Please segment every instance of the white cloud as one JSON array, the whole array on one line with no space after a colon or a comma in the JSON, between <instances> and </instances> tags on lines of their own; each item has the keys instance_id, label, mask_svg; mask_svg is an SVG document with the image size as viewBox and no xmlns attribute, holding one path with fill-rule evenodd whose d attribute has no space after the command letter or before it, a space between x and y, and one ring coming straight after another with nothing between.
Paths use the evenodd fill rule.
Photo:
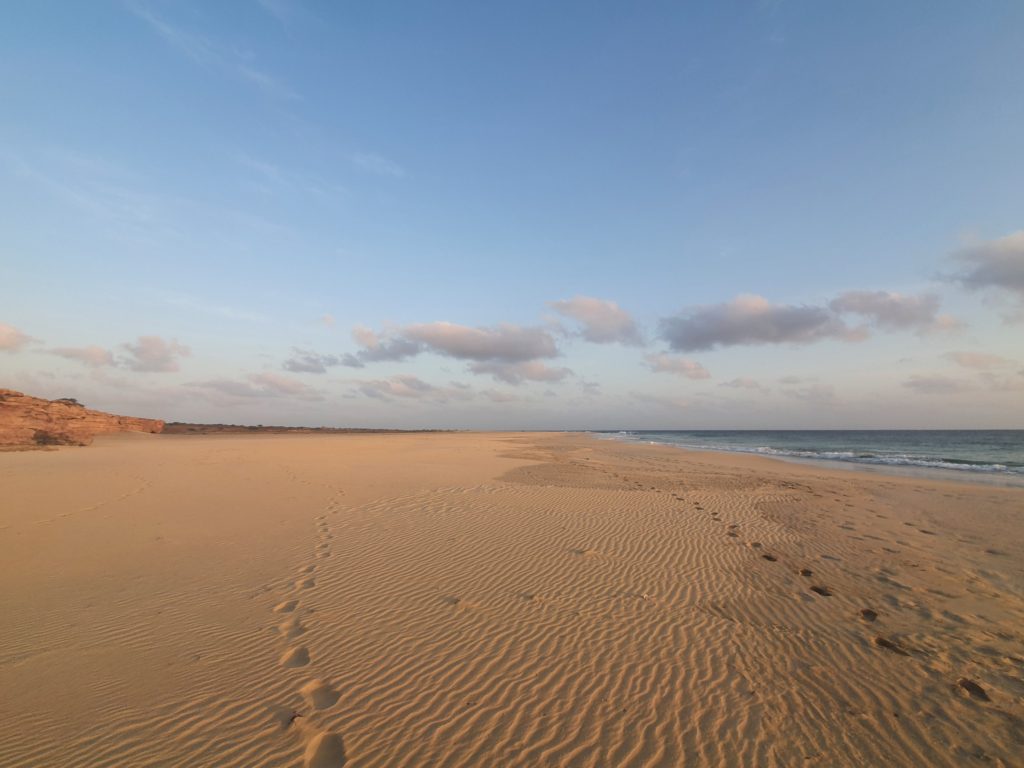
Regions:
<instances>
[{"instance_id":1,"label":"white cloud","mask_svg":"<svg viewBox=\"0 0 1024 768\"><path fill-rule=\"evenodd\" d=\"M20 350L35 339L11 325L0 322L0 351L14 352Z\"/></svg>"},{"instance_id":2,"label":"white cloud","mask_svg":"<svg viewBox=\"0 0 1024 768\"><path fill-rule=\"evenodd\" d=\"M142 20L172 47L196 64L209 69L223 72L254 85L268 95L279 98L294 99L298 96L281 80L258 68L254 63L254 56L236 46L223 45L203 35L189 31L168 21L156 13L150 5L140 0L128 0L125 4L129 11Z\"/></svg>"},{"instance_id":3,"label":"white cloud","mask_svg":"<svg viewBox=\"0 0 1024 768\"><path fill-rule=\"evenodd\" d=\"M173 339L168 341L156 336L140 336L134 344L128 343L121 345L129 355L121 361L125 367L138 372L175 372L180 369L179 358L190 355L190 349Z\"/></svg>"},{"instance_id":4,"label":"white cloud","mask_svg":"<svg viewBox=\"0 0 1024 768\"><path fill-rule=\"evenodd\" d=\"M585 339L594 343L617 343L629 345L642 345L642 339L636 324L631 315L614 302L585 296L577 296L571 299L551 302L549 304L556 312L573 319L582 325L581 335Z\"/></svg>"},{"instance_id":5,"label":"white cloud","mask_svg":"<svg viewBox=\"0 0 1024 768\"><path fill-rule=\"evenodd\" d=\"M711 375L705 367L696 361L664 354L652 354L645 357L651 370L656 373L668 373L695 380L708 379Z\"/></svg>"}]
</instances>

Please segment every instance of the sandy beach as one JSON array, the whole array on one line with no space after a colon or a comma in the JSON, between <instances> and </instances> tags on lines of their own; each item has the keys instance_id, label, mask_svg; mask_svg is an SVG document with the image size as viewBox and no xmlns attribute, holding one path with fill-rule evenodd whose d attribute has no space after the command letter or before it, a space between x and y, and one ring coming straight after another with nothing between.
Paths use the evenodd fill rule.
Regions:
<instances>
[{"instance_id":1,"label":"sandy beach","mask_svg":"<svg viewBox=\"0 0 1024 768\"><path fill-rule=\"evenodd\" d=\"M1020 765L1024 742L1024 490L827 470L751 456L691 452L562 434L407 434L403 435L101 436L91 448L0 454L0 691L0 766L707 766Z\"/></svg>"}]
</instances>

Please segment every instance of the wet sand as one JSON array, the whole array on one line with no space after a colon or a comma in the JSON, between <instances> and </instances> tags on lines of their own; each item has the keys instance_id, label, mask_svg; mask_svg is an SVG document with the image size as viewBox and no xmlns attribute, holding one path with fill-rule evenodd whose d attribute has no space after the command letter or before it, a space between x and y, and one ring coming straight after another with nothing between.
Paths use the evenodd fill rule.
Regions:
<instances>
[{"instance_id":1,"label":"wet sand","mask_svg":"<svg viewBox=\"0 0 1024 768\"><path fill-rule=\"evenodd\" d=\"M0 455L0 766L568 766L1015 765L1024 751L1024 491L786 464L761 457L691 452L569 435L507 434L130 436L101 438L90 448Z\"/></svg>"}]
</instances>

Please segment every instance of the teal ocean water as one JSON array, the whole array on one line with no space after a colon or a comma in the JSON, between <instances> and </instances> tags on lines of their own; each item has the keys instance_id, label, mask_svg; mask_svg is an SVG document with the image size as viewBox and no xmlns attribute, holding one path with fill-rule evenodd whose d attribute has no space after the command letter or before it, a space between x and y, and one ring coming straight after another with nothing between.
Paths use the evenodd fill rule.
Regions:
<instances>
[{"instance_id":1,"label":"teal ocean water","mask_svg":"<svg viewBox=\"0 0 1024 768\"><path fill-rule=\"evenodd\" d=\"M656 430L652 431L605 431L598 434L621 439L677 446L692 449L740 452L803 460L904 469L914 474L923 470L957 473L963 478L984 476L1004 479L1014 484L1024 484L1024 430L801 430L769 431L699 430L693 431Z\"/></svg>"}]
</instances>

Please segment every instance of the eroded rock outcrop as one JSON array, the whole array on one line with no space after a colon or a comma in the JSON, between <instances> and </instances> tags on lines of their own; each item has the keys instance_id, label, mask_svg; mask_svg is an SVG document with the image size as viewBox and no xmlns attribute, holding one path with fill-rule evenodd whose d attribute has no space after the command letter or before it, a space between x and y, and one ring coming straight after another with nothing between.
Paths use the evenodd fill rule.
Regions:
<instances>
[{"instance_id":1,"label":"eroded rock outcrop","mask_svg":"<svg viewBox=\"0 0 1024 768\"><path fill-rule=\"evenodd\" d=\"M0 389L0 446L65 445L88 445L96 435L131 431L151 433L158 433L163 430L164 421L120 416L86 408L73 399L48 400L29 396L12 390Z\"/></svg>"}]
</instances>

